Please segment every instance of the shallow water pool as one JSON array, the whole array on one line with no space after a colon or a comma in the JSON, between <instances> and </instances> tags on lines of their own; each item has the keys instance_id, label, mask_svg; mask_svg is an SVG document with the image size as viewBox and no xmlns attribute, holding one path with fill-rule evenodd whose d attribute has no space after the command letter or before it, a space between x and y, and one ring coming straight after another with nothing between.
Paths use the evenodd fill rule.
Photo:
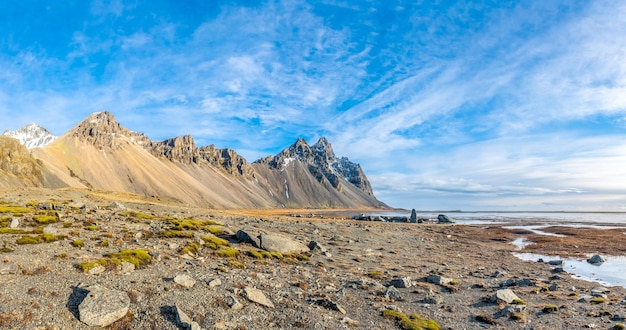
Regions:
<instances>
[{"instance_id":1,"label":"shallow water pool","mask_svg":"<svg viewBox=\"0 0 626 330\"><path fill-rule=\"evenodd\" d=\"M564 260L563 269L571 275L572 277L588 281L597 282L605 286L619 286L626 287L626 257L622 256L604 256L608 260L600 265L593 265L584 260L572 258L561 258L558 256L553 256L530 253L520 253L514 252L513 255L523 260L534 261L542 259L546 262L553 260Z\"/></svg>"}]
</instances>

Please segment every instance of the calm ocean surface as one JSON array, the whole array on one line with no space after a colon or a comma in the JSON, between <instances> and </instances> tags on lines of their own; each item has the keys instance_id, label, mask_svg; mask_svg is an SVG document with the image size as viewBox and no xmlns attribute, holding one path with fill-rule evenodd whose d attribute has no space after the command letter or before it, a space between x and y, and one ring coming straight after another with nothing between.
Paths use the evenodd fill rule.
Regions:
<instances>
[{"instance_id":1,"label":"calm ocean surface","mask_svg":"<svg viewBox=\"0 0 626 330\"><path fill-rule=\"evenodd\" d=\"M436 219L438 214L445 214L454 219L459 224L469 224L518 223L537 223L562 224L599 225L599 224L619 226L626 226L626 212L600 212L596 213L592 212L444 212L417 211L418 218L423 218ZM385 211L381 212L366 213L366 215L395 216L410 216L410 211Z\"/></svg>"}]
</instances>

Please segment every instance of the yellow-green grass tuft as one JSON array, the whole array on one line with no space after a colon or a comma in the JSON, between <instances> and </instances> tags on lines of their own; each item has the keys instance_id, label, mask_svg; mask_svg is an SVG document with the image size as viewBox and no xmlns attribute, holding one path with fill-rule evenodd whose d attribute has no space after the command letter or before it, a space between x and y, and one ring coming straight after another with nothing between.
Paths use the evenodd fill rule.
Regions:
<instances>
[{"instance_id":1,"label":"yellow-green grass tuft","mask_svg":"<svg viewBox=\"0 0 626 330\"><path fill-rule=\"evenodd\" d=\"M217 255L221 257L232 258L236 258L240 253L240 251L236 249L228 247L220 247L219 250L216 251Z\"/></svg>"},{"instance_id":2,"label":"yellow-green grass tuft","mask_svg":"<svg viewBox=\"0 0 626 330\"><path fill-rule=\"evenodd\" d=\"M246 269L244 268L246 268L244 264L240 262L232 260L228 262L227 265L228 266L232 268Z\"/></svg>"},{"instance_id":3,"label":"yellow-green grass tuft","mask_svg":"<svg viewBox=\"0 0 626 330\"><path fill-rule=\"evenodd\" d=\"M84 247L85 245L85 244L82 240L78 239L76 239L72 241L71 245L75 247Z\"/></svg>"},{"instance_id":4,"label":"yellow-green grass tuft","mask_svg":"<svg viewBox=\"0 0 626 330\"><path fill-rule=\"evenodd\" d=\"M50 243L66 237L62 235L60 235L56 236L52 234L42 234L38 235L24 235L16 240L16 243L21 245L28 244Z\"/></svg>"},{"instance_id":5,"label":"yellow-green grass tuft","mask_svg":"<svg viewBox=\"0 0 626 330\"><path fill-rule=\"evenodd\" d=\"M38 215L34 217L34 220L39 224L46 224L55 223L59 221L59 220L57 216L45 215Z\"/></svg>"},{"instance_id":6,"label":"yellow-green grass tuft","mask_svg":"<svg viewBox=\"0 0 626 330\"><path fill-rule=\"evenodd\" d=\"M154 218L154 216L149 214L140 213L140 212L131 211L127 211L120 214L121 216L138 218L139 219L144 219L149 220Z\"/></svg>"},{"instance_id":7,"label":"yellow-green grass tuft","mask_svg":"<svg viewBox=\"0 0 626 330\"><path fill-rule=\"evenodd\" d=\"M186 254L194 255L198 254L200 247L200 246L198 243L194 242L188 242L185 247L183 247L180 251L181 253Z\"/></svg>"},{"instance_id":8,"label":"yellow-green grass tuft","mask_svg":"<svg viewBox=\"0 0 626 330\"><path fill-rule=\"evenodd\" d=\"M137 267L143 266L151 262L152 258L147 250L141 249L134 249L130 250L122 250L119 252L104 255L115 264L119 264L123 261L128 262L133 264Z\"/></svg>"},{"instance_id":9,"label":"yellow-green grass tuft","mask_svg":"<svg viewBox=\"0 0 626 330\"><path fill-rule=\"evenodd\" d=\"M9 213L14 215L15 216L22 216L27 213L30 213L31 211L30 209L16 205L8 204L4 204L6 205L0 205L0 213Z\"/></svg>"},{"instance_id":10,"label":"yellow-green grass tuft","mask_svg":"<svg viewBox=\"0 0 626 330\"><path fill-rule=\"evenodd\" d=\"M401 328L407 330L440 330L441 328L439 324L435 320L426 319L421 316L417 314L413 314L409 316L397 311L391 310L386 310L382 312L384 317L394 318L398 321Z\"/></svg>"},{"instance_id":11,"label":"yellow-green grass tuft","mask_svg":"<svg viewBox=\"0 0 626 330\"><path fill-rule=\"evenodd\" d=\"M193 234L195 233L191 232L176 230L170 230L162 233L161 234L162 237L169 238L191 238L195 235Z\"/></svg>"},{"instance_id":12,"label":"yellow-green grass tuft","mask_svg":"<svg viewBox=\"0 0 626 330\"><path fill-rule=\"evenodd\" d=\"M216 250L221 246L229 246L229 242L227 240L214 236L203 236L202 239L205 243L205 245L211 249Z\"/></svg>"}]
</instances>

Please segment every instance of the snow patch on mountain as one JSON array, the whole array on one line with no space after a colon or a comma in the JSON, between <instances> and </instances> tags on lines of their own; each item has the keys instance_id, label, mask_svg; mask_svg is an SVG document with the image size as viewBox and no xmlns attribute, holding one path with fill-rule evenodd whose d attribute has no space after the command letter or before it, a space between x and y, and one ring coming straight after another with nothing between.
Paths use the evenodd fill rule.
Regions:
<instances>
[{"instance_id":1,"label":"snow patch on mountain","mask_svg":"<svg viewBox=\"0 0 626 330\"><path fill-rule=\"evenodd\" d=\"M57 137L49 131L41 126L35 123L31 123L19 129L14 131L8 130L4 131L3 135L11 137L17 139L23 145L27 148L34 148L43 147L49 144L54 141Z\"/></svg>"}]
</instances>

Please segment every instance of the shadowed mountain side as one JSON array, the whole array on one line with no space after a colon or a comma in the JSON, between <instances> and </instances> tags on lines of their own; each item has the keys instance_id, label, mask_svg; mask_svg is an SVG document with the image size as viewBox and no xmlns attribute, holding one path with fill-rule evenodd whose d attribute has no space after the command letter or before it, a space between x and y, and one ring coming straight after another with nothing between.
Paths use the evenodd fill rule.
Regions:
<instances>
[{"instance_id":1,"label":"shadowed mountain side","mask_svg":"<svg viewBox=\"0 0 626 330\"><path fill-rule=\"evenodd\" d=\"M28 150L15 138L0 136L0 188L17 187L43 187L58 188L67 186L64 182L53 174L44 166L42 162L32 157Z\"/></svg>"},{"instance_id":2,"label":"shadowed mountain side","mask_svg":"<svg viewBox=\"0 0 626 330\"><path fill-rule=\"evenodd\" d=\"M349 208L370 207L386 207L386 205L369 196L348 182L344 179L340 180L341 187L337 190L329 181L325 179L320 182L310 173L307 165L298 161L294 161L289 164L289 168L284 170L276 169L261 163L255 163L252 165L260 178L259 182L272 192L272 196L279 204L279 206L289 208L332 208L345 207Z\"/></svg>"}]
</instances>

